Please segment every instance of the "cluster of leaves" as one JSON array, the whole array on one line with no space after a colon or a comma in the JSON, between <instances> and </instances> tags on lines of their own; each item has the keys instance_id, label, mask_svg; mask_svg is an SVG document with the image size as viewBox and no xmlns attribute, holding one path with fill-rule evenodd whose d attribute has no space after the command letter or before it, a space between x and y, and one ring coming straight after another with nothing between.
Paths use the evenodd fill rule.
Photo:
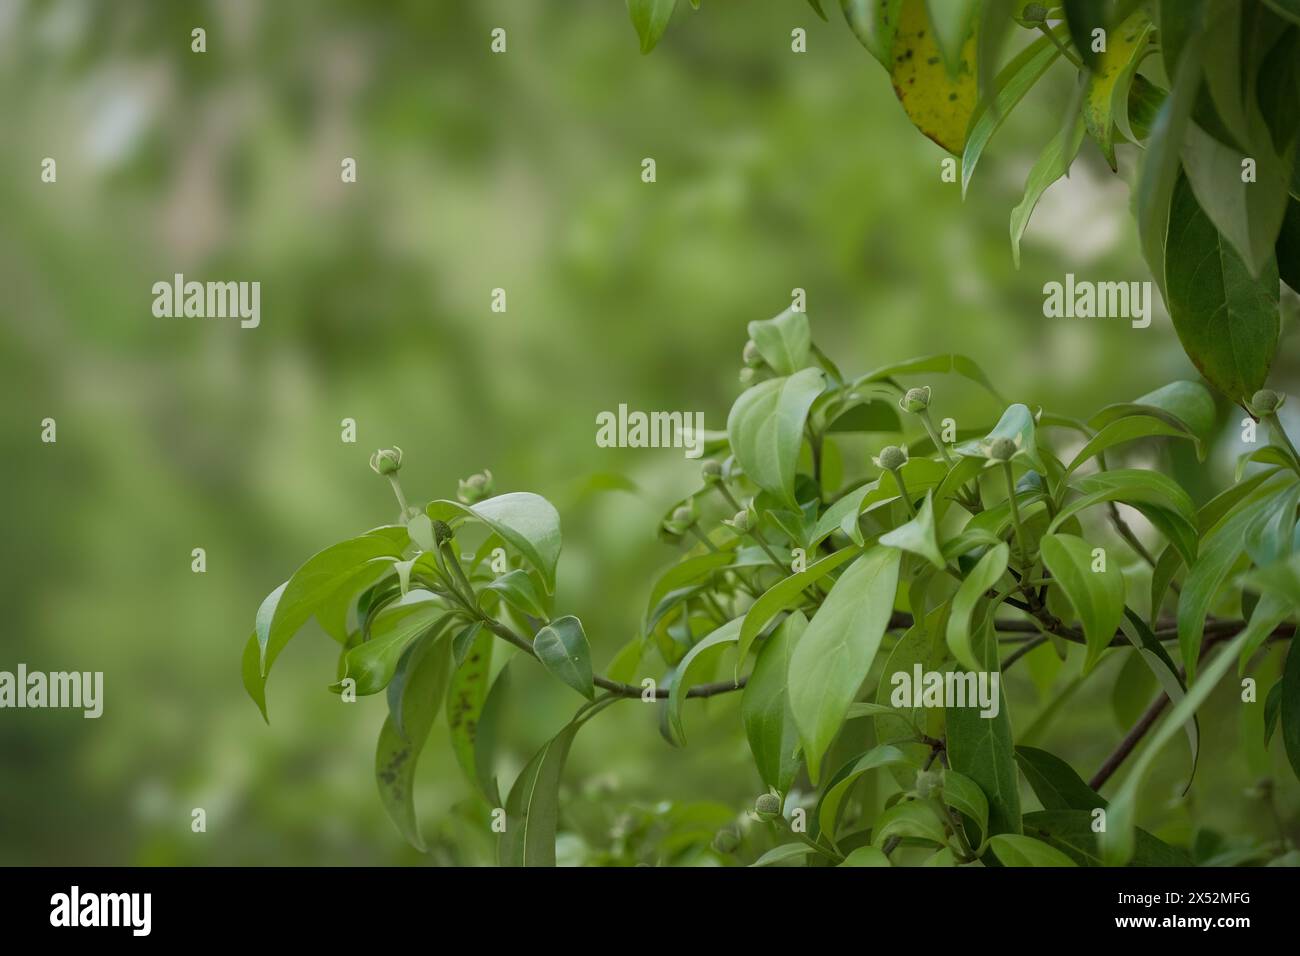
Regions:
<instances>
[{"instance_id":1,"label":"cluster of leaves","mask_svg":"<svg viewBox=\"0 0 1300 956\"><path fill-rule=\"evenodd\" d=\"M1300 287L1300 0L1064 0L1056 5L1014 0L839 0L845 19L855 35L887 71L906 114L921 132L960 159L963 196L983 153L1006 117L1059 60L1078 72L1062 110L1063 121L1029 172L1022 200L1012 213L1010 231L1014 258L1033 210L1046 189L1068 172L1087 135L1117 172L1116 145L1131 142L1142 149L1133 203L1144 254L1187 355L1212 385L1241 406L1265 383L1279 341L1281 285ZM668 23L677 0L627 0L644 52L654 48ZM822 18L824 0L808 0Z\"/></svg>"},{"instance_id":2,"label":"cluster of leaves","mask_svg":"<svg viewBox=\"0 0 1300 956\"><path fill-rule=\"evenodd\" d=\"M1277 395L1253 397L1274 441L1244 456L1236 483L1198 508L1183 487L1159 472L1107 466L1133 443L1184 442L1201 454L1216 417L1211 393L1195 382L1175 382L1137 400L1108 406L1085 422L1006 402L975 363L954 354L920 358L848 378L814 345L806 315L789 311L750 325L740 393L723 433L709 433L700 489L667 510L660 533L685 551L652 585L639 634L597 675L581 620L553 608L561 535L557 510L534 493L492 494L487 475L462 483L460 498L409 508L397 482L400 452L380 452L371 464L394 483L404 518L317 553L264 601L244 653L243 682L265 715L265 679L279 652L312 616L340 645L337 691L386 695L389 713L379 738L375 770L384 806L409 841L421 847L412 794L413 770L444 700L452 750L488 806L506 811L499 859L514 866L554 864L563 763L580 727L622 699L659 707L664 738L683 746L692 699L742 692L739 713L758 775L767 786L750 818L791 837L758 860L879 865L922 859L930 865L1183 864L1189 856L1136 826L1136 801L1147 770L1171 737L1186 734L1195 767L1199 747L1198 710L1234 663L1244 675L1268 640L1289 638L1300 601L1300 460L1276 420ZM892 699L891 676L914 671L995 676L1032 655L1054 666L1053 710L1115 654L1148 671L1165 719L1138 722L1154 734L1108 800L1057 756L1015 740L1005 692L991 715L950 700L945 708ZM503 654L533 661L583 698L572 719L531 759L503 797L493 773L494 716L511 681L529 679L526 666L506 668ZM930 387L904 389L900 377L951 374L976 383L1005 409L992 427L957 431L951 418L935 424ZM1300 654L1293 653L1265 702L1267 736L1279 727L1289 761L1300 772ZM869 777L894 786L880 813L854 789ZM1144 542L1124 520L1120 505L1143 516L1152 528ZM1043 809L1023 811L1022 776ZM734 832L715 852L737 852Z\"/></svg>"}]
</instances>

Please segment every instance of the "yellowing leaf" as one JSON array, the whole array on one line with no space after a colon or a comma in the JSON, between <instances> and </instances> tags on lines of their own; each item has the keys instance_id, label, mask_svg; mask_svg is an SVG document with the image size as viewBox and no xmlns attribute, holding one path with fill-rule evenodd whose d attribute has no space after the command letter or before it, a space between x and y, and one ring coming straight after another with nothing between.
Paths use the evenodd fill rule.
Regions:
<instances>
[{"instance_id":1,"label":"yellowing leaf","mask_svg":"<svg viewBox=\"0 0 1300 956\"><path fill-rule=\"evenodd\" d=\"M966 40L954 73L950 75L926 11L926 0L903 0L890 55L891 77L896 94L913 124L926 136L953 154L960 155L964 147L967 128L977 102L977 81L975 67L975 37L973 32Z\"/></svg>"},{"instance_id":2,"label":"yellowing leaf","mask_svg":"<svg viewBox=\"0 0 1300 956\"><path fill-rule=\"evenodd\" d=\"M1128 94L1133 75L1148 50L1153 25L1144 12L1138 10L1118 26L1108 31L1106 51L1098 56L1096 68L1089 76L1082 112L1089 133L1098 142L1112 170L1117 170L1114 146L1114 133L1117 110L1126 109Z\"/></svg>"}]
</instances>

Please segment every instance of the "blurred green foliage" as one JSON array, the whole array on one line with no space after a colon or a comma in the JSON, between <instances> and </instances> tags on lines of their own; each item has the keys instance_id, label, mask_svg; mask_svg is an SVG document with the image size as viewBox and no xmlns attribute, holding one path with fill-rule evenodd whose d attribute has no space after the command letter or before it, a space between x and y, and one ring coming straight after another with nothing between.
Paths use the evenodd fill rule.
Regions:
<instances>
[{"instance_id":1,"label":"blurred green foliage","mask_svg":"<svg viewBox=\"0 0 1300 956\"><path fill-rule=\"evenodd\" d=\"M238 657L259 600L317 548L395 517L389 490L365 465L374 447L402 444L407 492L421 500L454 495L457 479L490 466L499 491L532 489L556 501L566 522L558 605L581 613L600 668L636 630L651 573L674 555L654 534L661 510L694 484L698 466L672 451L598 449L595 414L618 407L704 410L708 428L721 427L734 394L745 321L781 312L793 287L806 287L820 345L850 373L940 348L974 356L1012 398L1078 416L1192 373L1164 314L1146 331L1117 322L1044 319L1041 286L1069 271L1111 279L1147 279L1127 210L1127 193L1094 150L1043 200L1014 270L1005 225L1044 129L1056 129L1070 77L1053 77L1007 121L967 201L939 178L940 149L916 135L872 61L840 22L822 23L803 2L708 5L644 59L620 2L210 2L8 2L0 8L0 381L0 447L5 461L2 666L105 671L105 715L95 722L69 711L0 712L0 864L487 863L494 853L487 819L444 745L425 751L418 785L429 856L410 850L383 816L370 768L382 702L343 706L329 692L335 647L305 634L276 668L268 729L239 687ZM625 702L580 737L568 766L562 862L719 862L706 848L761 790L729 699L709 701L685 751L664 745L651 712ZM1152 779L1161 834L1186 841L1192 820L1236 834L1271 835L1271 816L1245 792L1272 764L1243 746L1235 719L1203 721L1212 766L1189 796L1176 799L1183 757L1171 748ZM262 326L152 317L150 286L174 275L262 282ZM572 711L571 691L522 668L505 725L505 782ZM1103 682L1072 699L1044 737L1087 776L1121 736ZM972 389L933 383L965 426L989 425L993 407ZM1179 458L1182 483L1205 491L1230 473L1228 438L1207 473ZM626 473L641 491L582 496L585 476ZM1295 391L1288 321L1274 385ZM793 25L808 29L808 54L789 51ZM489 31L507 29L508 53L489 53ZM358 183L339 182L343 156L357 158ZM190 53L192 27L206 27L208 53ZM44 417L58 420L58 444L39 442ZM344 417L358 421L358 445L339 441ZM745 821L746 855L769 838ZM45 156L58 160L57 185L39 180ZM193 807L207 809L207 834L190 832ZM192 548L207 549L207 573L190 572ZM489 311L494 287L507 289L508 312ZM642 158L657 160L657 183L640 182Z\"/></svg>"}]
</instances>

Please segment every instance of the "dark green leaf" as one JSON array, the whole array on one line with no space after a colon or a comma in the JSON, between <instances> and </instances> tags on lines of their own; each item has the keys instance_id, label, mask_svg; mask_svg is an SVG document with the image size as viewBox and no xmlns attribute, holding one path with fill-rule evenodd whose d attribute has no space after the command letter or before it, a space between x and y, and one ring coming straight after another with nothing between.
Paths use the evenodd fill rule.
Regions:
<instances>
[{"instance_id":1,"label":"dark green leaf","mask_svg":"<svg viewBox=\"0 0 1300 956\"><path fill-rule=\"evenodd\" d=\"M555 620L537 632L533 641L533 648L542 664L557 678L590 700L594 699L595 693L589 644L581 623L578 618L568 615Z\"/></svg>"},{"instance_id":2,"label":"dark green leaf","mask_svg":"<svg viewBox=\"0 0 1300 956\"><path fill-rule=\"evenodd\" d=\"M782 795L788 792L799 767L798 751L799 739L789 701L787 686L790 658L807 625L807 618L797 611L787 617L760 649L742 697L741 714L750 748L760 776L765 783Z\"/></svg>"}]
</instances>

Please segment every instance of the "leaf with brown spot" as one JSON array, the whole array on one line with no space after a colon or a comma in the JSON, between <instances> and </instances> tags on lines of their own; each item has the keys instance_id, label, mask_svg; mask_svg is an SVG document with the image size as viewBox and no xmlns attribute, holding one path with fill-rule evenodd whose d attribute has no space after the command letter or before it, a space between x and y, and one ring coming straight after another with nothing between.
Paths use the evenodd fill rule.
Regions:
<instances>
[{"instance_id":1,"label":"leaf with brown spot","mask_svg":"<svg viewBox=\"0 0 1300 956\"><path fill-rule=\"evenodd\" d=\"M446 711L452 749L463 772L472 785L481 786L476 757L476 744L478 725L488 693L494 636L489 630L480 629L470 645L463 662L453 675L447 696Z\"/></svg>"},{"instance_id":2,"label":"leaf with brown spot","mask_svg":"<svg viewBox=\"0 0 1300 956\"><path fill-rule=\"evenodd\" d=\"M974 29L966 39L954 71L950 75L927 14L925 0L903 0L899 10L899 20L890 53L891 77L895 91L905 111L918 130L954 155L960 155L964 146L967 128L977 102L976 43Z\"/></svg>"},{"instance_id":3,"label":"leaf with brown spot","mask_svg":"<svg viewBox=\"0 0 1300 956\"><path fill-rule=\"evenodd\" d=\"M413 786L416 764L437 714L447 682L450 660L450 642L442 638L442 632L437 632L410 645L398 666L402 690L397 700L390 700L390 706L400 710L400 722L405 734L400 733L392 713L386 718L378 739L375 760L375 773L382 804L390 818L408 842L421 851L425 850L414 808Z\"/></svg>"},{"instance_id":4,"label":"leaf with brown spot","mask_svg":"<svg viewBox=\"0 0 1300 956\"><path fill-rule=\"evenodd\" d=\"M1088 132L1099 145L1112 171L1117 170L1114 141L1116 121L1121 111L1126 110L1129 92L1136 70L1152 47L1151 40L1153 25L1145 13L1139 9L1118 26L1110 30L1106 51L1098 55L1095 69L1089 74L1082 112Z\"/></svg>"}]
</instances>

